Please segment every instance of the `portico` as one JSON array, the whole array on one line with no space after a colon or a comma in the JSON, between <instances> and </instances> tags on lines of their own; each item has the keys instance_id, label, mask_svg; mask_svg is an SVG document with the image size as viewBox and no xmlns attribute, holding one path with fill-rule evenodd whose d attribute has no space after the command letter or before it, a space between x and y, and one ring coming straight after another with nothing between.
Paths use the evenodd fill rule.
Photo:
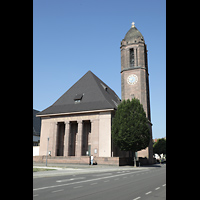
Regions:
<instances>
[{"instance_id":1,"label":"portico","mask_svg":"<svg viewBox=\"0 0 200 200\"><path fill-rule=\"evenodd\" d=\"M83 113L74 115L70 115L53 117L42 117L41 138L40 155L46 155L47 147L47 139L49 136L49 144L48 151L51 151L51 156L76 156L74 157L86 156L86 152L88 151L88 156L93 155L97 157L101 156L104 157L112 157L111 140L111 119L113 110L105 110L105 111L89 113Z\"/></svg>"},{"instance_id":2,"label":"portico","mask_svg":"<svg viewBox=\"0 0 200 200\"><path fill-rule=\"evenodd\" d=\"M41 138L40 155L46 155L47 147L47 139L49 136L49 151L51 151L51 156L73 156L78 157L87 155L86 152L88 152L88 156L93 155L97 157L101 156L104 157L112 157L111 140L111 119L113 110L105 111L99 112L72 115L68 116L59 116L50 118L42 117Z\"/></svg>"},{"instance_id":3,"label":"portico","mask_svg":"<svg viewBox=\"0 0 200 200\"><path fill-rule=\"evenodd\" d=\"M56 122L56 124L57 128L55 128L56 132L54 133L55 135L56 140L55 144L56 144L55 150L56 151L52 152L52 156L82 156L86 155L86 151L88 151L88 155L92 154L91 153L91 124L90 120L80 120L78 121L72 121Z\"/></svg>"}]
</instances>

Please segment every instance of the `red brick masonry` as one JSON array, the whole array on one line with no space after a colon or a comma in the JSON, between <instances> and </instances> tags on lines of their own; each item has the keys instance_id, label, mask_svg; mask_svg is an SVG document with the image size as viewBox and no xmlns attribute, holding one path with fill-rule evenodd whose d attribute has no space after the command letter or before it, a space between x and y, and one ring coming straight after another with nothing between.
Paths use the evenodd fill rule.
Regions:
<instances>
[{"instance_id":1,"label":"red brick masonry","mask_svg":"<svg viewBox=\"0 0 200 200\"><path fill-rule=\"evenodd\" d=\"M88 156L80 156L82 157L70 156L66 157L62 156L58 156L52 157L53 156L48 156L48 163L62 163L79 164L88 164L89 166L90 161L90 157ZM120 159L123 162L120 157L94 157L94 161L98 163L96 164L111 165L119 166ZM36 162L45 163L46 161L46 156L33 156L33 161Z\"/></svg>"}]
</instances>

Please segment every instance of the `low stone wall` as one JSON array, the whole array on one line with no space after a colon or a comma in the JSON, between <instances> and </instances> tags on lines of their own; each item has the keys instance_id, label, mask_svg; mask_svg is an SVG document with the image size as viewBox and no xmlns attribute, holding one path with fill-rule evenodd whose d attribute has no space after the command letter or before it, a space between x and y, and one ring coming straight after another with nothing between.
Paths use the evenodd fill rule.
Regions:
<instances>
[{"instance_id":1,"label":"low stone wall","mask_svg":"<svg viewBox=\"0 0 200 200\"><path fill-rule=\"evenodd\" d=\"M79 157L71 156L66 157L62 156L58 156L52 157L53 156L48 156L47 161L49 163L61 163L78 164L88 164L89 166L90 161L90 157L88 156L83 156ZM34 162L38 162L45 163L46 161L46 156L33 156L33 160Z\"/></svg>"},{"instance_id":2,"label":"low stone wall","mask_svg":"<svg viewBox=\"0 0 200 200\"><path fill-rule=\"evenodd\" d=\"M61 163L78 164L85 164L89 165L90 163L90 157L88 156L83 156L79 157L71 156L66 157L62 156L55 156L57 157L48 156L47 161L49 163ZM94 162L97 162L97 164L106 165L112 165L119 166L119 157L94 157ZM33 161L36 162L45 163L46 161L46 156L33 156Z\"/></svg>"},{"instance_id":3,"label":"low stone wall","mask_svg":"<svg viewBox=\"0 0 200 200\"><path fill-rule=\"evenodd\" d=\"M42 163L44 158L46 158L46 156L33 156L33 162L38 162Z\"/></svg>"},{"instance_id":4,"label":"low stone wall","mask_svg":"<svg viewBox=\"0 0 200 200\"><path fill-rule=\"evenodd\" d=\"M47 162L50 163L60 163L79 164L84 164L89 165L90 163L90 157L88 156L80 156L82 157L70 156L66 157L62 156L58 156L52 157L53 156L48 156L48 158ZM94 164L96 161L97 165L111 165L118 166L129 165L129 159L132 159L128 157L121 157L123 158L115 157L94 157ZM45 163L46 161L46 156L33 156L33 161L36 162ZM140 165L147 165L148 163L148 159L140 158L139 159ZM139 165L138 162L137 160L137 165Z\"/></svg>"},{"instance_id":5,"label":"low stone wall","mask_svg":"<svg viewBox=\"0 0 200 200\"><path fill-rule=\"evenodd\" d=\"M132 158L126 157L120 157L119 160L119 166L129 165L130 161Z\"/></svg>"},{"instance_id":6,"label":"low stone wall","mask_svg":"<svg viewBox=\"0 0 200 200\"><path fill-rule=\"evenodd\" d=\"M106 165L112 165L119 166L119 157L94 157L94 162L97 162L97 164Z\"/></svg>"},{"instance_id":7,"label":"low stone wall","mask_svg":"<svg viewBox=\"0 0 200 200\"><path fill-rule=\"evenodd\" d=\"M144 165L148 165L149 163L148 159L146 158L139 157L139 161L141 166Z\"/></svg>"}]
</instances>

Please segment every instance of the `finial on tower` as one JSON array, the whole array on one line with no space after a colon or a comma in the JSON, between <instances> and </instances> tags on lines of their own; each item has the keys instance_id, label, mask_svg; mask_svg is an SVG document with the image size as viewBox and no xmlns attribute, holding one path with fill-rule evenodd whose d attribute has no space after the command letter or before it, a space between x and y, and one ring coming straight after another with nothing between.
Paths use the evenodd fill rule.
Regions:
<instances>
[{"instance_id":1,"label":"finial on tower","mask_svg":"<svg viewBox=\"0 0 200 200\"><path fill-rule=\"evenodd\" d=\"M132 26L130 27L135 27L135 23L133 22L132 22Z\"/></svg>"}]
</instances>

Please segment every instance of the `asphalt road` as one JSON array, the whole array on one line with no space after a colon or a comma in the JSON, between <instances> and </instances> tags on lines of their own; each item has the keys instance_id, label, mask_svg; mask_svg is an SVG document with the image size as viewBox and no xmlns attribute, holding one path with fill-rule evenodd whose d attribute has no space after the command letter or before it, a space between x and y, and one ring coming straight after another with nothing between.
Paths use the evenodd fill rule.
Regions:
<instances>
[{"instance_id":1,"label":"asphalt road","mask_svg":"<svg viewBox=\"0 0 200 200\"><path fill-rule=\"evenodd\" d=\"M150 200L152 199L157 200L166 199L166 165L162 165L162 167L150 167L147 169L143 169L139 168L134 170L127 170L111 171L99 173L92 173L60 176L37 178L33 178L33 199L38 200L42 199L43 200L47 199L50 200L52 199L69 200L79 199L84 200L103 200L117 200L115 199L124 200L131 200L146 199Z\"/></svg>"}]
</instances>

